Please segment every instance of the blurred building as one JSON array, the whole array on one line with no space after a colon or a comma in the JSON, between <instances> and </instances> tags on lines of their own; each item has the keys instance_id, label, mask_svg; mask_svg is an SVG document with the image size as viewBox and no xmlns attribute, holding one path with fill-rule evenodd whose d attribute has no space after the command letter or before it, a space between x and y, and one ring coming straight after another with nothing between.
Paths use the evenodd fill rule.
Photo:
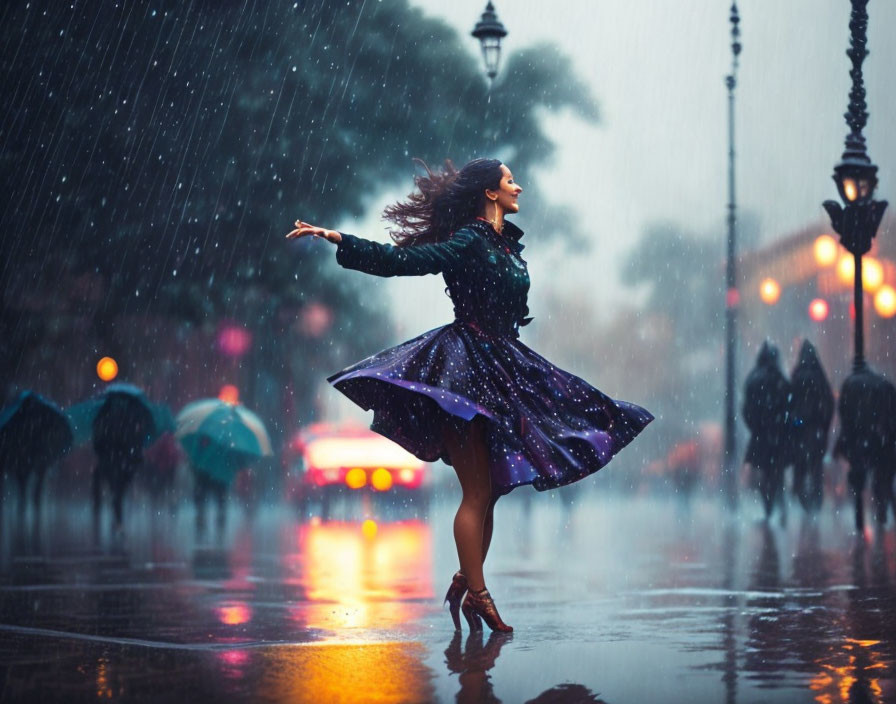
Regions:
<instances>
[{"instance_id":1,"label":"blurred building","mask_svg":"<svg viewBox=\"0 0 896 704\"><path fill-rule=\"evenodd\" d=\"M854 259L840 244L827 221L810 224L800 230L777 239L771 244L742 254L739 263L741 278L741 333L747 362L752 362L764 339L770 339L779 346L786 372L792 368L802 340L807 338L817 347L822 363L835 390L851 370L853 355L853 332L854 318L853 297ZM896 223L896 217L892 210L886 215L870 252L863 259L865 338L865 355L871 367L896 380Z\"/></svg>"}]
</instances>

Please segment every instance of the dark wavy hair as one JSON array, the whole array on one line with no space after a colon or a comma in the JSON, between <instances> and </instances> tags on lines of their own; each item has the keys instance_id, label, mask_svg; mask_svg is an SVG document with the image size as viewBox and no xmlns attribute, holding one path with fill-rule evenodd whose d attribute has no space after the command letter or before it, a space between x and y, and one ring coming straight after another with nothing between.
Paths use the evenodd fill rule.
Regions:
<instances>
[{"instance_id":1,"label":"dark wavy hair","mask_svg":"<svg viewBox=\"0 0 896 704\"><path fill-rule=\"evenodd\" d=\"M475 219L482 209L485 199L484 190L498 190L502 176L500 160L480 158L470 161L458 171L450 160L446 160L444 168L438 172L434 172L420 159L413 160L425 169L426 175L415 176L415 185L419 191L409 195L407 200L390 205L384 210L383 219L398 226L389 233L398 246L407 246L445 241L457 229Z\"/></svg>"}]
</instances>

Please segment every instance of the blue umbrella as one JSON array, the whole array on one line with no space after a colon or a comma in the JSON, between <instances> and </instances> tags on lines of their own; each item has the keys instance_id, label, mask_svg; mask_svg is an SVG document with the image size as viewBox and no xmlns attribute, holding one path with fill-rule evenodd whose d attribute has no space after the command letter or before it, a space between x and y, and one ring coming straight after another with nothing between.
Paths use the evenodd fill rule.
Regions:
<instances>
[{"instance_id":1,"label":"blue umbrella","mask_svg":"<svg viewBox=\"0 0 896 704\"><path fill-rule=\"evenodd\" d=\"M272 454L271 442L263 423L256 415L242 406L232 404L216 399L205 399L190 403L181 410L176 419L177 427L176 435L195 469L219 481L229 484L239 471L261 457Z\"/></svg>"},{"instance_id":2,"label":"blue umbrella","mask_svg":"<svg viewBox=\"0 0 896 704\"><path fill-rule=\"evenodd\" d=\"M154 427L149 430L144 442L144 446L149 444L165 431L174 429L174 424L170 409L164 404L155 404L148 399L143 390L135 385L123 382L116 382L107 385L97 396L72 406L67 409L66 413L74 429L74 444L79 445L89 442L92 436L93 423L100 409L113 395L120 395L131 399L145 408L152 417Z\"/></svg>"},{"instance_id":3,"label":"blue umbrella","mask_svg":"<svg viewBox=\"0 0 896 704\"><path fill-rule=\"evenodd\" d=\"M6 462L13 461L13 456L19 454L23 457L28 454L31 460L40 460L44 463L51 464L57 460L71 448L73 440L72 429L65 414L59 406L37 393L27 390L20 393L14 401L0 413L0 454Z\"/></svg>"}]
</instances>

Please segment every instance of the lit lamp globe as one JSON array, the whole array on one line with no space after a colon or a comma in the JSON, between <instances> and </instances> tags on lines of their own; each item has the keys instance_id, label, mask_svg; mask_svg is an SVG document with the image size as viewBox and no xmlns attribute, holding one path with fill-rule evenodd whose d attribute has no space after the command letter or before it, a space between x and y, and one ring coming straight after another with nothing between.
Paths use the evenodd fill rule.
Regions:
<instances>
[{"instance_id":1,"label":"lit lamp globe","mask_svg":"<svg viewBox=\"0 0 896 704\"><path fill-rule=\"evenodd\" d=\"M760 284L760 297L763 302L769 305L774 305L780 299L780 286L776 280L772 278L765 278Z\"/></svg>"},{"instance_id":2,"label":"lit lamp globe","mask_svg":"<svg viewBox=\"0 0 896 704\"><path fill-rule=\"evenodd\" d=\"M813 321L820 322L827 318L829 311L829 305L824 299L816 298L809 305L809 316Z\"/></svg>"},{"instance_id":3,"label":"lit lamp globe","mask_svg":"<svg viewBox=\"0 0 896 704\"><path fill-rule=\"evenodd\" d=\"M834 237L828 234L824 234L816 238L814 245L814 256L817 264L822 267L830 266L836 263L838 252L838 244Z\"/></svg>"},{"instance_id":4,"label":"lit lamp globe","mask_svg":"<svg viewBox=\"0 0 896 704\"><path fill-rule=\"evenodd\" d=\"M872 199L877 183L876 171L877 167L867 162L856 159L846 159L835 167L833 178L837 186L839 194L846 204L865 204Z\"/></svg>"},{"instance_id":5,"label":"lit lamp globe","mask_svg":"<svg viewBox=\"0 0 896 704\"><path fill-rule=\"evenodd\" d=\"M890 318L896 315L896 290L889 285L882 285L874 296L874 306L877 313L883 318Z\"/></svg>"},{"instance_id":6,"label":"lit lamp globe","mask_svg":"<svg viewBox=\"0 0 896 704\"><path fill-rule=\"evenodd\" d=\"M115 379L118 373L118 366L116 361L112 358L107 356L102 358L97 362L96 369L97 374L100 379L107 382Z\"/></svg>"}]
</instances>

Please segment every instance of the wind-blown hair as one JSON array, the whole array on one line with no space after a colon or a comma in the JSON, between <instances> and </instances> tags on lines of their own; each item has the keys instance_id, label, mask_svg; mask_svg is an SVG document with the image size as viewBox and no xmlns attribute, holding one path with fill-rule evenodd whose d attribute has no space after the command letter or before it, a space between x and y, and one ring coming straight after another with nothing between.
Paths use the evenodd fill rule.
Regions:
<instances>
[{"instance_id":1,"label":"wind-blown hair","mask_svg":"<svg viewBox=\"0 0 896 704\"><path fill-rule=\"evenodd\" d=\"M383 219L396 224L398 228L390 230L390 235L399 247L444 241L457 229L475 219L482 210L485 198L484 190L498 190L502 178L501 161L493 159L476 159L466 164L458 171L450 160L446 160L444 169L434 173L422 160L414 159L426 170L426 175L415 176L415 185L419 191L409 195L407 200L390 205L384 210Z\"/></svg>"}]
</instances>

